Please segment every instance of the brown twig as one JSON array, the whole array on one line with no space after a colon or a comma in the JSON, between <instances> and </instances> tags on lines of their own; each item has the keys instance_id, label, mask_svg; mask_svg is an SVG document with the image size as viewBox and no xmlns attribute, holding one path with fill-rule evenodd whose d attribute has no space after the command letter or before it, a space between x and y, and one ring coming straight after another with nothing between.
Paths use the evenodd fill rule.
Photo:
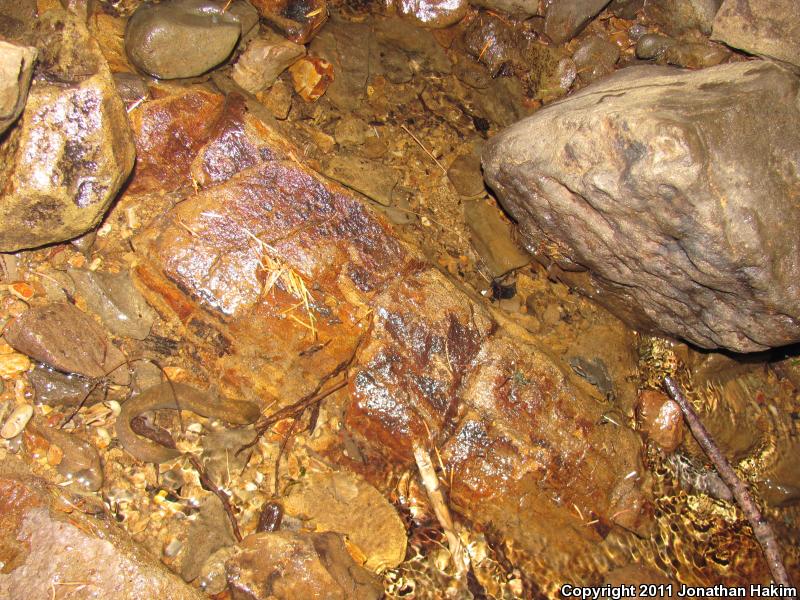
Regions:
<instances>
[{"instance_id":1,"label":"brown twig","mask_svg":"<svg viewBox=\"0 0 800 600\"><path fill-rule=\"evenodd\" d=\"M235 538L239 543L243 539L229 499L227 494L211 481L206 471L196 456L188 453L185 455L193 467L197 472L201 482L204 487L216 495L222 503L224 509L230 520Z\"/></svg>"},{"instance_id":2,"label":"brown twig","mask_svg":"<svg viewBox=\"0 0 800 600\"><path fill-rule=\"evenodd\" d=\"M737 503L752 527L756 539L761 546L773 578L779 585L790 586L790 581L781 557L781 551L772 527L763 515L745 483L739 478L700 420L698 416L673 379L668 376L663 379L670 395L679 405L693 435L715 466L721 478L730 489Z\"/></svg>"},{"instance_id":3,"label":"brown twig","mask_svg":"<svg viewBox=\"0 0 800 600\"><path fill-rule=\"evenodd\" d=\"M256 424L256 435L253 441L237 449L236 455L255 445L258 441L275 423L288 418L298 418L308 408L320 402L333 393L346 386L349 378L345 375L343 380L324 391L320 391L326 383L338 375L347 371L354 360L363 338L363 333L350 356L322 378L314 389L308 394L292 404L273 413Z\"/></svg>"},{"instance_id":4,"label":"brown twig","mask_svg":"<svg viewBox=\"0 0 800 600\"><path fill-rule=\"evenodd\" d=\"M276 498L280 496L279 491L279 473L281 460L289 441L292 437L298 421L296 418L292 422L289 428L279 446L278 453L275 461L274 474L274 480L273 497Z\"/></svg>"},{"instance_id":5,"label":"brown twig","mask_svg":"<svg viewBox=\"0 0 800 600\"><path fill-rule=\"evenodd\" d=\"M344 379L323 392L315 393L318 389L306 396L291 405L277 411L268 417L261 421L256 430L257 434L253 441L241 447L236 453L237 455L243 451L255 445L259 439L271 426L280 421L289 418L297 417L314 404L321 401L333 393L346 386L348 382L347 378Z\"/></svg>"}]
</instances>

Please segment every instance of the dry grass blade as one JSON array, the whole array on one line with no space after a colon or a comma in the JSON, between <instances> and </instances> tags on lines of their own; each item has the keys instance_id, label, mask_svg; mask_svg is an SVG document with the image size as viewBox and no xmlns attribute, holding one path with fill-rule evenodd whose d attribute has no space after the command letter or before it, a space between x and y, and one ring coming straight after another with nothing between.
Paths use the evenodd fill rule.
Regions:
<instances>
[{"instance_id":1,"label":"dry grass blade","mask_svg":"<svg viewBox=\"0 0 800 600\"><path fill-rule=\"evenodd\" d=\"M259 238L245 227L245 232L257 245L260 251L259 264L266 274L265 281L262 290L262 296L268 294L279 281L285 291L299 300L299 304L284 312L287 313L302 306L307 316L307 322L292 315L287 315L310 331L315 340L317 336L316 320L311 307L313 298L302 277L281 259L276 249Z\"/></svg>"},{"instance_id":2,"label":"dry grass blade","mask_svg":"<svg viewBox=\"0 0 800 600\"><path fill-rule=\"evenodd\" d=\"M401 125L401 128L412 137L412 138L423 150L436 164L442 171L447 176L447 171L444 167L419 139L404 125Z\"/></svg>"},{"instance_id":3,"label":"dry grass blade","mask_svg":"<svg viewBox=\"0 0 800 600\"><path fill-rule=\"evenodd\" d=\"M424 486L438 521L444 532L456 571L456 577L460 579L464 577L469 570L469 556L455 530L454 524L440 487L438 478L429 454L425 449L418 445L413 448L416 463Z\"/></svg>"}]
</instances>

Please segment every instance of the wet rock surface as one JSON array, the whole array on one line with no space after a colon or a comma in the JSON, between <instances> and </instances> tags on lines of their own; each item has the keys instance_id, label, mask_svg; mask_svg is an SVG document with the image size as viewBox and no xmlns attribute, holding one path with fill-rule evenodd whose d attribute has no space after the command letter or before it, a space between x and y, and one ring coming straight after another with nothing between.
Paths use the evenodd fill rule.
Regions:
<instances>
[{"instance_id":1,"label":"wet rock surface","mask_svg":"<svg viewBox=\"0 0 800 600\"><path fill-rule=\"evenodd\" d=\"M304 47L284 39L276 35L268 35L252 40L237 61L234 67L232 77L242 88L253 94L268 89L272 85L279 75L305 53Z\"/></svg>"},{"instance_id":2,"label":"wet rock surface","mask_svg":"<svg viewBox=\"0 0 800 600\"><path fill-rule=\"evenodd\" d=\"M360 436L368 451L408 461L412 447L433 434L449 444L445 466L471 474L457 497L461 507L477 518L494 520L527 547L536 546L545 532L532 526L518 530L514 524L526 520L513 499L523 492L574 528L574 548L600 538L592 529L582 526L574 511L560 510L546 493L534 492L536 480L556 478L555 464L566 460L585 476L586 490L575 489L574 501L608 522L623 506L629 520L617 522L636 529L643 514L642 496L621 496L620 486L635 486L632 480L624 482L600 464L609 454L626 463L625 474L636 469L636 440L613 431L614 449L604 439L613 432L594 426L600 414L573 393L560 371L531 346L520 346L499 334L492 319L434 271L426 268L402 245L391 239L383 222L368 213L354 197L291 162L266 161L186 201L138 242L150 266L138 272L147 286L183 318L203 319L213 326L229 344L219 364L242 385L241 394L258 392L259 402L285 397L288 389L302 396L343 361L356 360L347 420L350 430ZM578 426L594 450L575 463L577 456L541 454L537 469L523 455L539 452L520 440L550 436L578 415L572 410L589 414ZM530 417L521 422L539 423L536 430L508 431L496 424L506 394L530 394ZM296 308L293 320L280 317L302 300L286 281L272 285L264 302L264 283L279 266L315 283L308 309ZM360 332L364 325L359 316L368 306L374 314L366 340ZM524 382L524 393L498 384L505 376ZM308 356L312 322L323 348ZM573 453L560 439L546 442L559 453ZM502 356L490 370L477 367L492 356ZM509 406L509 426L521 420ZM272 216L268 221L255 218L264 209ZM549 409L540 403L545 394L551 397ZM253 194L258 189L271 190L268 195ZM286 235L301 228L303 236ZM186 293L176 292L173 281Z\"/></svg>"},{"instance_id":3,"label":"wet rock surface","mask_svg":"<svg viewBox=\"0 0 800 600\"><path fill-rule=\"evenodd\" d=\"M260 16L276 27L291 41L298 44L304 44L310 41L328 19L327 0L252 0L252 4L257 8Z\"/></svg>"},{"instance_id":4,"label":"wet rock surface","mask_svg":"<svg viewBox=\"0 0 800 600\"><path fill-rule=\"evenodd\" d=\"M645 3L644 11L648 18L656 22L670 35L678 35L693 30L698 30L705 34L710 34L715 16L723 0L660 0L656 2Z\"/></svg>"},{"instance_id":5,"label":"wet rock surface","mask_svg":"<svg viewBox=\"0 0 800 600\"><path fill-rule=\"evenodd\" d=\"M112 344L107 335L89 316L68 303L56 303L27 311L6 326L3 336L12 347L37 360L65 373L76 373L93 378L112 377L116 383L128 383L128 376L125 366L126 359L122 352Z\"/></svg>"},{"instance_id":6,"label":"wet rock surface","mask_svg":"<svg viewBox=\"0 0 800 600\"><path fill-rule=\"evenodd\" d=\"M723 66L687 75L647 69L631 69L542 112L489 141L484 156L484 167L488 180L508 210L519 222L532 252L554 243L559 250L558 264L568 271L590 270L582 289L632 324L677 336L703 347L748 352L795 342L800 334L795 308L797 263L792 224L800 217L790 201L799 183L791 169L771 168L796 152L798 114L792 101L798 94L798 80L788 72L764 63ZM532 131L551 140L547 147L531 144L528 137ZM777 108L767 118L758 108L766 103ZM653 106L662 106L665 117L655 117ZM558 147L557 161L549 152Z\"/></svg>"},{"instance_id":7,"label":"wet rock surface","mask_svg":"<svg viewBox=\"0 0 800 600\"><path fill-rule=\"evenodd\" d=\"M0 41L0 135L13 124L21 113L26 101L34 64L37 53L36 48L15 45L4 41Z\"/></svg>"},{"instance_id":8,"label":"wet rock surface","mask_svg":"<svg viewBox=\"0 0 800 600\"><path fill-rule=\"evenodd\" d=\"M455 24L465 16L469 5L466 0L393 0L398 13L426 27L441 28Z\"/></svg>"},{"instance_id":9,"label":"wet rock surface","mask_svg":"<svg viewBox=\"0 0 800 600\"><path fill-rule=\"evenodd\" d=\"M98 273L81 269L70 269L68 273L75 285L76 292L84 297L90 310L98 316L111 333L119 336L141 340L148 337L156 315L146 302L141 294L134 286L128 273L113 274L107 273Z\"/></svg>"},{"instance_id":10,"label":"wet rock surface","mask_svg":"<svg viewBox=\"0 0 800 600\"><path fill-rule=\"evenodd\" d=\"M395 510L374 487L349 472L314 473L299 485L292 488L283 502L285 514L301 518L306 528L318 531L332 531L346 535L349 543L356 545L365 558L364 566L373 571L380 571L398 566L406 557L406 532L402 522Z\"/></svg>"},{"instance_id":11,"label":"wet rock surface","mask_svg":"<svg viewBox=\"0 0 800 600\"><path fill-rule=\"evenodd\" d=\"M464 210L466 223L470 231L472 241L479 255L494 278L504 275L510 271L520 268L529 263L531 259L514 240L511 231L511 224L503 219L496 211L492 203L480 199L465 203Z\"/></svg>"},{"instance_id":12,"label":"wet rock surface","mask_svg":"<svg viewBox=\"0 0 800 600\"><path fill-rule=\"evenodd\" d=\"M169 0L158 4L142 4L129 20L125 34L125 49L132 63L147 74L163 79L187 78L203 74L218 65L229 57L242 33L241 19L232 12L224 12L222 5L210 0Z\"/></svg>"},{"instance_id":13,"label":"wet rock surface","mask_svg":"<svg viewBox=\"0 0 800 600\"><path fill-rule=\"evenodd\" d=\"M39 51L37 72L29 92L25 110L18 124L0 143L0 177L5 182L0 197L0 251L7 252L65 240L79 235L97 224L127 177L133 165L134 147L124 110L103 57L84 24L77 18L59 9L53 9L40 16L32 35L33 44Z\"/></svg>"},{"instance_id":14,"label":"wet rock surface","mask_svg":"<svg viewBox=\"0 0 800 600\"><path fill-rule=\"evenodd\" d=\"M797 523L796 350L726 357L635 332L563 282L562 263L541 267L516 245L517 235L482 180L478 154L501 128L636 61L635 42L669 33L645 59L702 69L723 45L709 43L697 15L703 0L614 1L570 40L555 45L545 31L547 3L486 0L481 7L452 3L460 18L449 27L420 26L418 16L437 8L447 20L448 3L409 4L409 17L376 3L260 1L262 23L248 2L216 3L242 23L239 41L227 59L196 79L159 81L135 73L124 47L124 31L140 0L66 2L98 42L136 136L137 169L99 228L69 243L0 256L0 328L59 303L69 304L101 330L103 339L75 338L101 352L109 343L129 357L130 382L61 373L0 341L0 456L15 454L70 495L68 507L119 522L139 546L210 597L384 597L523 598L556 597L561 583L680 581L692 585L768 582L760 550L725 486L691 436L680 436L680 415L661 392L664 374L678 379L712 435L753 489L783 544L790 570L798 570ZM0 5L0 36L30 47L32 27L51 0ZM284 73L246 51L260 39L296 51L311 39L303 64ZM344 184L382 198L385 205L319 175L338 159L360 165ZM46 351L63 349L56 332L34 327ZM18 544L13 530L2 528L0 550ZM535 132L529 142L552 149L553 136ZM373 173L392 174L377 195ZM563 259L560 247L548 242L539 249ZM460 570L459 545L470 562L468 574ZM135 300L135 290L142 290L152 312ZM721 61L744 61L733 49Z\"/></svg>"},{"instance_id":15,"label":"wet rock surface","mask_svg":"<svg viewBox=\"0 0 800 600\"><path fill-rule=\"evenodd\" d=\"M549 6L545 15L544 31L554 43L559 44L569 41L595 16L608 4L608 0L554 0Z\"/></svg>"}]
</instances>

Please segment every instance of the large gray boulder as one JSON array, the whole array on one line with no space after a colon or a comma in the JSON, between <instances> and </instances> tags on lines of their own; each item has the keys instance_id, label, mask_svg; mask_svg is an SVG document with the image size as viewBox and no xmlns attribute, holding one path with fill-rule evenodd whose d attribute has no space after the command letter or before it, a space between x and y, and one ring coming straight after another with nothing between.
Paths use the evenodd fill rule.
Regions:
<instances>
[{"instance_id":1,"label":"large gray boulder","mask_svg":"<svg viewBox=\"0 0 800 600\"><path fill-rule=\"evenodd\" d=\"M486 180L519 224L529 250L553 259L570 282L635 327L683 338L699 346L747 353L800 341L800 127L800 81L786 69L762 61L732 64L691 72L656 66L629 68L512 126L488 142L482 158Z\"/></svg>"}]
</instances>

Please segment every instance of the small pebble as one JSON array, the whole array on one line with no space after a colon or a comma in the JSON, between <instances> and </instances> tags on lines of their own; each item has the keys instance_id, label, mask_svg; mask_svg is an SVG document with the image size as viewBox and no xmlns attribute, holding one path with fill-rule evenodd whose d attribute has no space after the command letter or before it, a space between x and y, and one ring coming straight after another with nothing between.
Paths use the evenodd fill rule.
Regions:
<instances>
[{"instance_id":1,"label":"small pebble","mask_svg":"<svg viewBox=\"0 0 800 600\"><path fill-rule=\"evenodd\" d=\"M28 403L23 405L18 405L12 412L0 431L0 436L5 439L13 439L23 431L33 415L33 406Z\"/></svg>"}]
</instances>

